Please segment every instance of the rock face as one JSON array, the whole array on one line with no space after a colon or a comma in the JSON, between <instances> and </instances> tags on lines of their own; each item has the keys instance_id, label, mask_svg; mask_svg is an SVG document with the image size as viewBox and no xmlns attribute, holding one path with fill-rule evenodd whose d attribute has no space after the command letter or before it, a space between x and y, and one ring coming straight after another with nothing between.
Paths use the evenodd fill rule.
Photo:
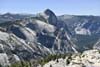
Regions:
<instances>
[{"instance_id":1,"label":"rock face","mask_svg":"<svg viewBox=\"0 0 100 67\"><path fill-rule=\"evenodd\" d=\"M91 35L91 33L88 29L82 28L77 28L79 27L75 28L75 33L79 35Z\"/></svg>"},{"instance_id":2,"label":"rock face","mask_svg":"<svg viewBox=\"0 0 100 67\"><path fill-rule=\"evenodd\" d=\"M11 63L18 62L16 61L26 60L28 61L32 59L36 60L46 56L50 54L58 54L73 53L83 52L84 50L91 49L96 46L94 44L96 43L99 38L100 34L100 26L99 22L100 17L95 16L91 17L85 16L61 16L57 17L50 9L48 9L43 12L35 15L36 16L24 15L12 15L10 14L0 15L0 19L4 19L3 18L7 21L2 20L0 23L0 54L4 53L7 63L3 64L2 64L3 62L4 61L0 62L0 64L5 66L5 65L9 65ZM10 19L11 20L7 20L7 19L9 16L13 17L14 20ZM0 61L3 60L5 59L0 59ZM19 19L21 20L16 20ZM91 19L91 23L90 21ZM3 56L2 54L1 56ZM79 20L80 19L82 20ZM98 45L99 47L99 44Z\"/></svg>"},{"instance_id":3,"label":"rock face","mask_svg":"<svg viewBox=\"0 0 100 67\"><path fill-rule=\"evenodd\" d=\"M43 67L51 67L49 66L54 67L99 67L100 65L100 55L99 50L89 50L85 51L81 54L77 54L73 55L75 54L72 55L70 60L69 63L70 64L67 64L68 60L67 62L68 58L67 56L64 60L63 58L58 59L58 63L56 60L54 62L53 60L45 64Z\"/></svg>"},{"instance_id":4,"label":"rock face","mask_svg":"<svg viewBox=\"0 0 100 67\"><path fill-rule=\"evenodd\" d=\"M8 58L7 54L5 53L0 53L0 64L4 66L5 66L10 64Z\"/></svg>"},{"instance_id":5,"label":"rock face","mask_svg":"<svg viewBox=\"0 0 100 67\"><path fill-rule=\"evenodd\" d=\"M70 52L74 52L73 48L75 49L74 45L71 41L71 36L67 30L69 29L64 29L64 26L60 27L56 25L57 21L57 17L56 16L51 10L48 9L46 10L42 13L38 15L35 17L30 18L26 19L21 19L20 21L16 21L12 22L1 23L0 38L0 49L1 47L0 51L1 53L5 53L8 58L9 63L13 63L17 61L24 60L38 59L46 56L49 54L64 53ZM9 24L6 24L7 23Z\"/></svg>"},{"instance_id":6,"label":"rock face","mask_svg":"<svg viewBox=\"0 0 100 67\"><path fill-rule=\"evenodd\" d=\"M44 18L46 22L52 25L55 25L56 27L57 23L57 18L55 14L49 9L47 9L42 13L40 13L39 12L38 17L43 18Z\"/></svg>"},{"instance_id":7,"label":"rock face","mask_svg":"<svg viewBox=\"0 0 100 67\"><path fill-rule=\"evenodd\" d=\"M99 34L100 32L100 22L99 18L100 18L99 16L81 16L67 15L63 15L58 17L59 19L60 20L67 24L69 28L69 29L73 34L77 33L76 34L78 33L74 31L77 27L77 29L82 29L89 30L91 34ZM88 33L87 34L88 36ZM82 34L81 33L81 35L82 35Z\"/></svg>"},{"instance_id":8,"label":"rock face","mask_svg":"<svg viewBox=\"0 0 100 67\"><path fill-rule=\"evenodd\" d=\"M58 17L60 19L57 19L61 21L65 24L67 24L67 26L73 37L73 40L75 44L80 48L77 48L81 51L88 49L92 48L90 49L92 49L94 44L98 41L99 38L100 40L100 22L99 18L100 18L99 16L81 16L67 15L63 15ZM82 46L83 45L85 46Z\"/></svg>"}]
</instances>

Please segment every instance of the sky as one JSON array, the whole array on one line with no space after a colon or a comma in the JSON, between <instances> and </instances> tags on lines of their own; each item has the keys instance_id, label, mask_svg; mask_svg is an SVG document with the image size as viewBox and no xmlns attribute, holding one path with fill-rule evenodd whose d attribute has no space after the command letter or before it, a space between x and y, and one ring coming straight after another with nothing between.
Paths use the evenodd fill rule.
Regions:
<instances>
[{"instance_id":1,"label":"sky","mask_svg":"<svg viewBox=\"0 0 100 67\"><path fill-rule=\"evenodd\" d=\"M98 16L99 15L100 17L100 0L0 0L0 13L4 13L8 12L13 13L23 13L34 14L44 11L46 9L50 9L57 15L69 14L70 15L94 15Z\"/></svg>"}]
</instances>

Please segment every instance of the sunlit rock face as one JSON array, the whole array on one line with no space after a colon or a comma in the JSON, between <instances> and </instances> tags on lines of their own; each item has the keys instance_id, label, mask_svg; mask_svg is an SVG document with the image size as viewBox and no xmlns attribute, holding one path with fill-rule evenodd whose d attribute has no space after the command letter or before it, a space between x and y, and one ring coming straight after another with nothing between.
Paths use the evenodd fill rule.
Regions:
<instances>
[{"instance_id":1,"label":"sunlit rock face","mask_svg":"<svg viewBox=\"0 0 100 67\"><path fill-rule=\"evenodd\" d=\"M47 9L43 12L38 14L38 17L42 18L48 23L52 25L55 25L56 27L57 23L57 18L55 14L49 9Z\"/></svg>"},{"instance_id":2,"label":"sunlit rock face","mask_svg":"<svg viewBox=\"0 0 100 67\"><path fill-rule=\"evenodd\" d=\"M75 28L75 33L79 35L91 35L91 33L88 29L82 28Z\"/></svg>"},{"instance_id":3,"label":"sunlit rock face","mask_svg":"<svg viewBox=\"0 0 100 67\"><path fill-rule=\"evenodd\" d=\"M0 64L4 66L10 65L7 54L5 53L0 53Z\"/></svg>"},{"instance_id":4,"label":"sunlit rock face","mask_svg":"<svg viewBox=\"0 0 100 67\"><path fill-rule=\"evenodd\" d=\"M100 65L100 51L98 50L89 50L85 51L81 54L74 54L71 56L69 57L71 57L69 63L70 64L67 64L69 59L67 55L65 59L61 58L60 59L52 60L45 64L43 67L51 67L49 66L56 67L99 67Z\"/></svg>"},{"instance_id":5,"label":"sunlit rock face","mask_svg":"<svg viewBox=\"0 0 100 67\"><path fill-rule=\"evenodd\" d=\"M50 54L57 54L74 53L83 52L83 51L91 49L100 49L99 47L100 31L100 17L96 16L80 16L68 15L56 16L54 12L53 12L49 9L47 9L43 12L39 13L35 15L20 15L18 14L14 15L9 13L4 15L0 15L0 53L2 57L0 60L1 61L0 64L4 65L9 65L12 63L18 62L19 61L24 60L28 61L32 59L32 60L36 60L44 57ZM73 62L78 62L79 64L80 57L78 56L74 59L79 59L77 60L73 60ZM3 57L5 57L7 62L4 61ZM61 63L62 61L64 59L61 59ZM79 66L77 65L76 65L77 67ZM82 65L81 63L80 65ZM9 59L11 60L8 60Z\"/></svg>"}]
</instances>

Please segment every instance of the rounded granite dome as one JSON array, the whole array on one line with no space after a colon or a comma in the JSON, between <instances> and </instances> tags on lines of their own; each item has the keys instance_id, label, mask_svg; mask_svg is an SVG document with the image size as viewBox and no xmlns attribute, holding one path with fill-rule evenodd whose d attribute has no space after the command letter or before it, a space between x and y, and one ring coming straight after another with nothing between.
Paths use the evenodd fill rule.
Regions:
<instances>
[{"instance_id":1,"label":"rounded granite dome","mask_svg":"<svg viewBox=\"0 0 100 67\"><path fill-rule=\"evenodd\" d=\"M39 17L43 19L45 19L46 22L53 25L57 25L57 18L55 14L54 15L54 11L53 13L50 9L46 9L44 12L40 13L39 13L38 17Z\"/></svg>"},{"instance_id":2,"label":"rounded granite dome","mask_svg":"<svg viewBox=\"0 0 100 67\"><path fill-rule=\"evenodd\" d=\"M50 17L48 17L48 22L53 25L57 25L57 18L54 12L53 12L49 9L47 9L43 12Z\"/></svg>"},{"instance_id":3,"label":"rounded granite dome","mask_svg":"<svg viewBox=\"0 0 100 67\"><path fill-rule=\"evenodd\" d=\"M54 11L53 13L50 9L47 9L43 12L46 13L44 14L51 15L55 16Z\"/></svg>"}]
</instances>

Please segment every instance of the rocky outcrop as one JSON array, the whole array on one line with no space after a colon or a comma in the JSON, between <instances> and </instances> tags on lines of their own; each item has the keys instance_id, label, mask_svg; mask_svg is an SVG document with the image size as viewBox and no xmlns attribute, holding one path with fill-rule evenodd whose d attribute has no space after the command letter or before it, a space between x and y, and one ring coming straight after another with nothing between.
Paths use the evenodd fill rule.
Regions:
<instances>
[{"instance_id":1,"label":"rocky outcrop","mask_svg":"<svg viewBox=\"0 0 100 67\"><path fill-rule=\"evenodd\" d=\"M69 33L68 33L66 29L65 30L62 25L62 28L60 28L57 26L56 25L57 21L57 17L56 16L51 10L48 9L43 12L46 16L50 16L47 18L43 15L40 14L38 17L39 18L35 17L34 17L24 20L23 19L18 21L19 20L11 22L9 20L8 24L4 23L1 23L1 28L5 28L6 30L4 31L0 30L0 49L1 47L0 51L1 53L5 53L7 58L8 58L9 64L12 63L17 62L15 61L25 60L30 61L28 60L35 59L33 60L38 59L39 59L46 56L50 54L54 54L59 53L63 54L67 52L73 52L75 51L71 48L73 47L75 48L73 43L71 43L71 37ZM46 21L43 20L45 19Z\"/></svg>"},{"instance_id":2,"label":"rocky outcrop","mask_svg":"<svg viewBox=\"0 0 100 67\"><path fill-rule=\"evenodd\" d=\"M56 26L58 22L57 19L56 15L49 9L47 9L43 12L38 14L37 17L41 19L41 18L44 19L45 19L46 23L48 23L52 25L55 25Z\"/></svg>"},{"instance_id":3,"label":"rocky outcrop","mask_svg":"<svg viewBox=\"0 0 100 67\"><path fill-rule=\"evenodd\" d=\"M64 59L63 58L58 59L58 63L57 60L54 61L53 60L45 64L43 67L50 67L51 66L51 67L99 67L100 66L100 51L99 50L88 50L83 52L82 54L74 54L72 56L70 56L70 58L69 57L67 57ZM70 60L69 59L70 59ZM69 61L68 61L69 60Z\"/></svg>"},{"instance_id":4,"label":"rocky outcrop","mask_svg":"<svg viewBox=\"0 0 100 67\"><path fill-rule=\"evenodd\" d=\"M4 15L0 15L1 17L0 16L1 20L4 16L4 18L6 21L7 22L2 21L4 22L0 23L0 54L4 53L4 55L6 59L7 63L4 64L4 66L6 65L10 65L10 63L14 63L18 61L26 60L29 61L34 59L35 60L39 59L51 54L57 54L74 53L83 52L83 51L88 49L92 49L99 38L100 35L97 33L100 33L99 28L99 19L95 19L100 17L92 17L96 21L94 21L90 23L89 21L87 23L85 20L88 20L88 19L92 20L90 16L90 18L88 17L74 16L70 16L58 17L49 9L48 9L43 12L38 14L35 16L30 16L28 15L23 17L23 16L19 15L20 16L7 14ZM6 20L9 16L13 17L15 19L8 21ZM4 61L4 59L0 59L3 62L0 62L1 66ZM98 44L98 42L96 46L100 45ZM19 19L21 20L16 20ZM84 22L82 21L84 20ZM1 56L3 56L2 54ZM78 56L77 58L79 58ZM82 65L81 63L80 65ZM7 15L7 18L6 16ZM82 20L79 20L80 19ZM74 63L74 60L73 61Z\"/></svg>"}]
</instances>

